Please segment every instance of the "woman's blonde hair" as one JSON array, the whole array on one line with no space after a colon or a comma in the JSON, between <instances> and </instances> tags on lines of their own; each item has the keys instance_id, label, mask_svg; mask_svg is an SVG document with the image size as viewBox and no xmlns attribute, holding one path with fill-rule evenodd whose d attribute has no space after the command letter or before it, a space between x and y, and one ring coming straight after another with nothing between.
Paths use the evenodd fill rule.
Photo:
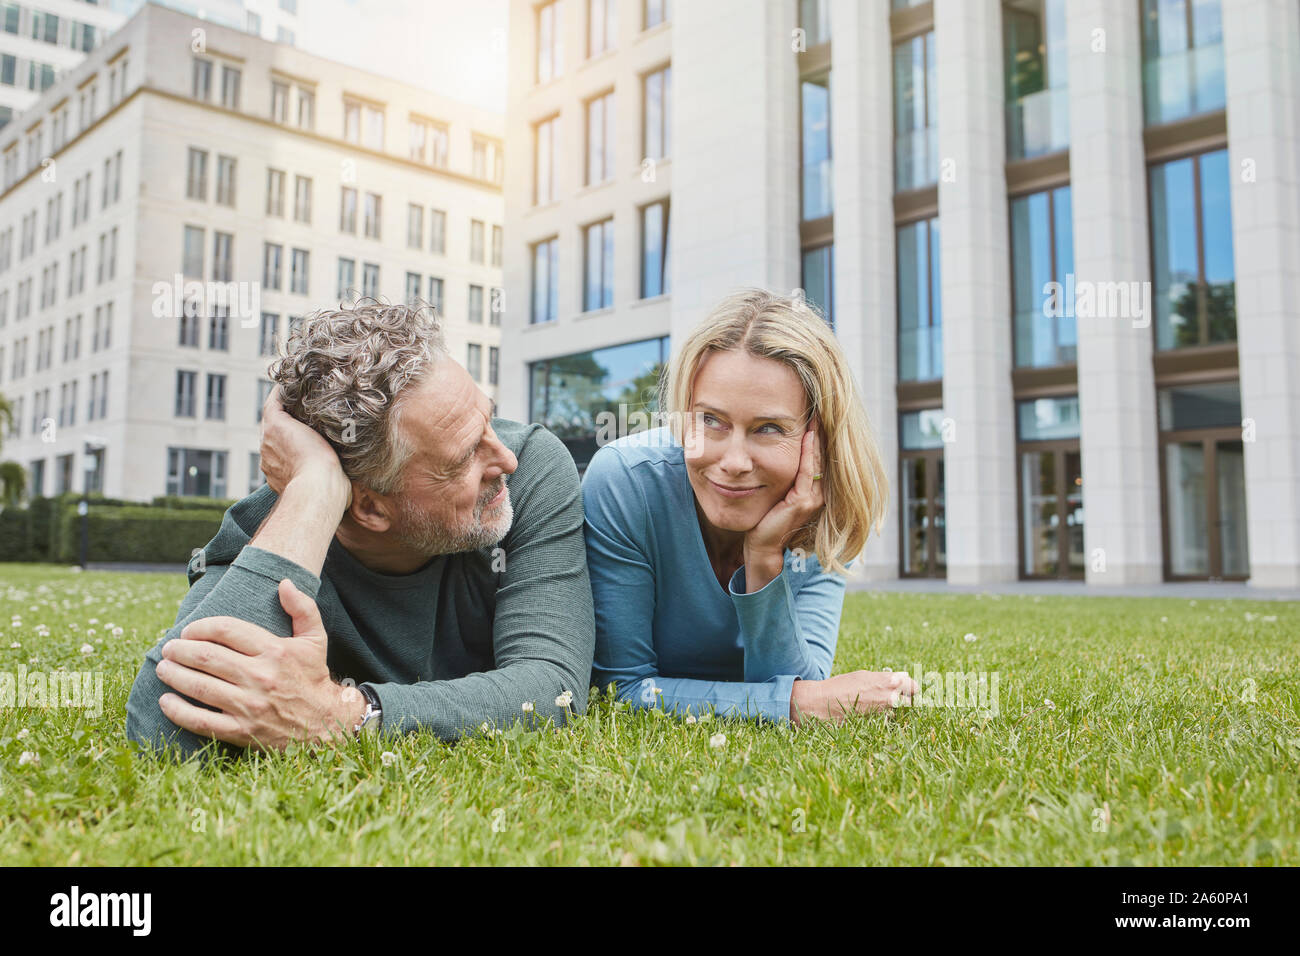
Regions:
<instances>
[{"instance_id":1,"label":"woman's blonde hair","mask_svg":"<svg viewBox=\"0 0 1300 956\"><path fill-rule=\"evenodd\" d=\"M744 289L725 298L687 338L663 372L660 384L660 404L679 442L684 442L683 423L692 406L694 380L702 362L709 352L739 350L786 364L800 377L810 412L820 423L824 508L817 518L787 541L787 547L814 551L822 567L843 574L865 546L872 527L880 534L887 506L888 479L865 408L841 346L823 318L801 298L780 295L760 289Z\"/></svg>"}]
</instances>

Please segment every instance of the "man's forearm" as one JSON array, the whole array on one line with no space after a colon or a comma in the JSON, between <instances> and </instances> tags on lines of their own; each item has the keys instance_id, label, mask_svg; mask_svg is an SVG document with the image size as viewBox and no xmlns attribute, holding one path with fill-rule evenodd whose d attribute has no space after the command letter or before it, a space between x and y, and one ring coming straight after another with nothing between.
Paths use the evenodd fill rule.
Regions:
<instances>
[{"instance_id":1,"label":"man's forearm","mask_svg":"<svg viewBox=\"0 0 1300 956\"><path fill-rule=\"evenodd\" d=\"M250 542L252 546L271 552L295 563L319 577L330 545L344 514L346 502L339 499L337 486L316 479L310 475L302 475L291 480Z\"/></svg>"}]
</instances>

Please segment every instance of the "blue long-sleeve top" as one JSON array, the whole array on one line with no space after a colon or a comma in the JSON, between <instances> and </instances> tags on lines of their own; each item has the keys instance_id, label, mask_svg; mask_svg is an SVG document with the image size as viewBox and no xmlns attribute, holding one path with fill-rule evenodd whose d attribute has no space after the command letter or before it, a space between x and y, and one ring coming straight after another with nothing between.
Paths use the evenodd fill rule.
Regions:
<instances>
[{"instance_id":1,"label":"blue long-sleeve top","mask_svg":"<svg viewBox=\"0 0 1300 956\"><path fill-rule=\"evenodd\" d=\"M699 715L711 709L718 714L788 721L794 680L827 678L832 668L845 591L844 577L823 570L815 556L786 552L782 573L754 594L746 594L745 567L739 568L723 591L706 552L682 448L665 428L618 439L597 451L583 477L586 549L597 624L592 683L601 690L614 682L619 698L637 705Z\"/></svg>"}]
</instances>

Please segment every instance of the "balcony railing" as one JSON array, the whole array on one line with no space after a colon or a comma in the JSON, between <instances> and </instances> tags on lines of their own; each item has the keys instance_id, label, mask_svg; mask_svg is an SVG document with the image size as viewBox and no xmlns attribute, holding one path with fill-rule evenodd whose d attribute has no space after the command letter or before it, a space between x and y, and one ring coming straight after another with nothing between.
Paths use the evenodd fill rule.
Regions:
<instances>
[{"instance_id":1,"label":"balcony railing","mask_svg":"<svg viewBox=\"0 0 1300 956\"><path fill-rule=\"evenodd\" d=\"M1064 149L1069 146L1069 129L1068 88L1049 88L1025 96L1007 105L1007 147L1009 160L1024 159Z\"/></svg>"},{"instance_id":2,"label":"balcony railing","mask_svg":"<svg viewBox=\"0 0 1300 956\"><path fill-rule=\"evenodd\" d=\"M1144 101L1147 126L1159 125L1196 115L1223 109L1225 105L1224 61L1222 44L1213 44L1162 56L1144 64Z\"/></svg>"}]
</instances>

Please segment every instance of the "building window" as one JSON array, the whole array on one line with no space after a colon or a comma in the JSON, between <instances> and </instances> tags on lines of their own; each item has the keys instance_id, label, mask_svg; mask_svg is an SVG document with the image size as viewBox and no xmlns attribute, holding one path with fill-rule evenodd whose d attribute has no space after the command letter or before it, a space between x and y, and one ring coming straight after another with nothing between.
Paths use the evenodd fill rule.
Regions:
<instances>
[{"instance_id":1,"label":"building window","mask_svg":"<svg viewBox=\"0 0 1300 956\"><path fill-rule=\"evenodd\" d=\"M204 254L204 229L185 225L183 239L183 255L182 270L185 277L202 278L203 274Z\"/></svg>"},{"instance_id":2,"label":"building window","mask_svg":"<svg viewBox=\"0 0 1300 956\"><path fill-rule=\"evenodd\" d=\"M419 298L421 285L421 275L418 273L407 272L405 278L406 302L408 306L415 306Z\"/></svg>"},{"instance_id":3,"label":"building window","mask_svg":"<svg viewBox=\"0 0 1300 956\"><path fill-rule=\"evenodd\" d=\"M589 311L611 307L613 303L614 243L613 219L608 219L585 227L584 233L584 284L583 311Z\"/></svg>"},{"instance_id":4,"label":"building window","mask_svg":"<svg viewBox=\"0 0 1300 956\"><path fill-rule=\"evenodd\" d=\"M556 320L558 316L558 239L554 238L534 244L532 252L532 301L530 322L534 324Z\"/></svg>"},{"instance_id":5,"label":"building window","mask_svg":"<svg viewBox=\"0 0 1300 956\"><path fill-rule=\"evenodd\" d=\"M641 211L641 298L649 298L669 292L669 200L664 200L644 206Z\"/></svg>"},{"instance_id":6,"label":"building window","mask_svg":"<svg viewBox=\"0 0 1300 956\"><path fill-rule=\"evenodd\" d=\"M225 420L225 399L226 375L208 373L207 378L207 387L205 411L205 418L211 420Z\"/></svg>"},{"instance_id":7,"label":"building window","mask_svg":"<svg viewBox=\"0 0 1300 956\"><path fill-rule=\"evenodd\" d=\"M809 221L832 215L832 177L830 111L830 74L818 79L806 79L801 82L802 202L802 218Z\"/></svg>"},{"instance_id":8,"label":"building window","mask_svg":"<svg viewBox=\"0 0 1300 956\"><path fill-rule=\"evenodd\" d=\"M478 220L471 220L470 255L471 262L483 264L485 260L485 224Z\"/></svg>"},{"instance_id":9,"label":"building window","mask_svg":"<svg viewBox=\"0 0 1300 956\"><path fill-rule=\"evenodd\" d=\"M212 62L201 58L194 58L192 66L192 97L207 102L211 96ZM93 117L93 107L91 113ZM87 124L83 123L83 128Z\"/></svg>"},{"instance_id":10,"label":"building window","mask_svg":"<svg viewBox=\"0 0 1300 956\"><path fill-rule=\"evenodd\" d=\"M495 386L499 384L499 348L494 346L489 346L489 358L488 385Z\"/></svg>"},{"instance_id":11,"label":"building window","mask_svg":"<svg viewBox=\"0 0 1300 956\"><path fill-rule=\"evenodd\" d=\"M556 185L556 171L558 164L558 127L559 119L558 115L536 124L534 128L534 204L540 205L552 202L557 198Z\"/></svg>"},{"instance_id":12,"label":"building window","mask_svg":"<svg viewBox=\"0 0 1300 956\"><path fill-rule=\"evenodd\" d=\"M338 263L336 297L342 302L352 302L355 290L355 260L346 258L339 258Z\"/></svg>"},{"instance_id":13,"label":"building window","mask_svg":"<svg viewBox=\"0 0 1300 956\"><path fill-rule=\"evenodd\" d=\"M432 209L430 212L431 228L430 251L436 254L445 254L446 214L444 210Z\"/></svg>"},{"instance_id":14,"label":"building window","mask_svg":"<svg viewBox=\"0 0 1300 956\"><path fill-rule=\"evenodd\" d=\"M805 34L805 45L810 48L831 41L830 18L830 0L799 0L799 23Z\"/></svg>"},{"instance_id":15,"label":"building window","mask_svg":"<svg viewBox=\"0 0 1300 956\"><path fill-rule=\"evenodd\" d=\"M236 205L236 159L232 157L219 155L217 160L216 203L232 207Z\"/></svg>"},{"instance_id":16,"label":"building window","mask_svg":"<svg viewBox=\"0 0 1300 956\"><path fill-rule=\"evenodd\" d=\"M1226 100L1221 9L1220 0L1142 0L1143 83L1146 125L1159 125L1199 114L1224 109Z\"/></svg>"},{"instance_id":17,"label":"building window","mask_svg":"<svg viewBox=\"0 0 1300 956\"><path fill-rule=\"evenodd\" d=\"M806 301L818 310L830 326L834 329L833 260L833 244L828 244L807 248L802 251L802 286L805 291Z\"/></svg>"},{"instance_id":18,"label":"building window","mask_svg":"<svg viewBox=\"0 0 1300 956\"><path fill-rule=\"evenodd\" d=\"M1236 341L1235 282L1228 151L1220 150L1152 166L1149 171L1149 187L1156 344L1160 350ZM1129 297L1129 313L1139 306L1136 289Z\"/></svg>"},{"instance_id":19,"label":"building window","mask_svg":"<svg viewBox=\"0 0 1300 956\"><path fill-rule=\"evenodd\" d=\"M271 118L275 123L286 124L288 120L288 110L290 91L290 87L286 82L272 81Z\"/></svg>"},{"instance_id":20,"label":"building window","mask_svg":"<svg viewBox=\"0 0 1300 956\"><path fill-rule=\"evenodd\" d=\"M195 399L197 372L181 370L177 374L176 384L175 417L195 417Z\"/></svg>"},{"instance_id":21,"label":"building window","mask_svg":"<svg viewBox=\"0 0 1300 956\"><path fill-rule=\"evenodd\" d=\"M449 132L445 124L412 117L410 121L409 132L409 142L410 158L422 163L445 169L448 163Z\"/></svg>"},{"instance_id":22,"label":"building window","mask_svg":"<svg viewBox=\"0 0 1300 956\"><path fill-rule=\"evenodd\" d=\"M224 498L226 494L226 452L196 449L168 447L168 460L167 495L177 496Z\"/></svg>"},{"instance_id":23,"label":"building window","mask_svg":"<svg viewBox=\"0 0 1300 956\"><path fill-rule=\"evenodd\" d=\"M1068 55L1065 15L1065 0L1019 0L1003 5L1003 21L1006 91L1007 159L1018 160L1064 149L1069 145L1068 85Z\"/></svg>"},{"instance_id":24,"label":"building window","mask_svg":"<svg viewBox=\"0 0 1300 956\"><path fill-rule=\"evenodd\" d=\"M492 242L491 265L495 267L501 267L503 263L503 230L501 226L497 225L492 225Z\"/></svg>"},{"instance_id":25,"label":"building window","mask_svg":"<svg viewBox=\"0 0 1300 956\"><path fill-rule=\"evenodd\" d=\"M229 351L229 306L214 306L209 322L209 350Z\"/></svg>"},{"instance_id":26,"label":"building window","mask_svg":"<svg viewBox=\"0 0 1300 956\"><path fill-rule=\"evenodd\" d=\"M311 216L312 181L309 177L295 176L295 196L294 217L295 221L310 224Z\"/></svg>"},{"instance_id":27,"label":"building window","mask_svg":"<svg viewBox=\"0 0 1300 956\"><path fill-rule=\"evenodd\" d=\"M477 382L481 381L482 375L482 344L470 343L467 346L467 359L466 368L471 377Z\"/></svg>"},{"instance_id":28,"label":"building window","mask_svg":"<svg viewBox=\"0 0 1300 956\"><path fill-rule=\"evenodd\" d=\"M249 494L253 493L266 484L265 476L261 473L260 466L260 453L255 451L249 453Z\"/></svg>"},{"instance_id":29,"label":"building window","mask_svg":"<svg viewBox=\"0 0 1300 956\"><path fill-rule=\"evenodd\" d=\"M303 129L314 130L314 104L315 96L313 91L298 88L298 97L297 125Z\"/></svg>"},{"instance_id":30,"label":"building window","mask_svg":"<svg viewBox=\"0 0 1300 956\"><path fill-rule=\"evenodd\" d=\"M357 197L357 190L349 187L341 187L340 221L340 232L356 234Z\"/></svg>"},{"instance_id":31,"label":"building window","mask_svg":"<svg viewBox=\"0 0 1300 956\"><path fill-rule=\"evenodd\" d=\"M309 250L296 248L292 250L290 292L294 294L307 295L309 286Z\"/></svg>"},{"instance_id":32,"label":"building window","mask_svg":"<svg viewBox=\"0 0 1300 956\"><path fill-rule=\"evenodd\" d=\"M241 75L240 70L223 64L222 71L222 84L221 105L227 109L238 110L240 103L240 89Z\"/></svg>"},{"instance_id":33,"label":"building window","mask_svg":"<svg viewBox=\"0 0 1300 956\"><path fill-rule=\"evenodd\" d=\"M475 135L472 145L472 174L478 178L498 183L503 182L504 170L503 148L499 142L481 137Z\"/></svg>"},{"instance_id":34,"label":"building window","mask_svg":"<svg viewBox=\"0 0 1300 956\"><path fill-rule=\"evenodd\" d=\"M363 263L363 277L362 296L370 298L377 298L379 294L379 276L380 266L377 264L367 263Z\"/></svg>"},{"instance_id":35,"label":"building window","mask_svg":"<svg viewBox=\"0 0 1300 956\"><path fill-rule=\"evenodd\" d=\"M472 324L482 325L484 321L484 291L482 286L470 285L469 287L467 320Z\"/></svg>"},{"instance_id":36,"label":"building window","mask_svg":"<svg viewBox=\"0 0 1300 956\"><path fill-rule=\"evenodd\" d=\"M417 204L408 204L408 234L407 239L408 247L418 249L422 248L423 232L423 207Z\"/></svg>"},{"instance_id":37,"label":"building window","mask_svg":"<svg viewBox=\"0 0 1300 956\"><path fill-rule=\"evenodd\" d=\"M261 321L259 339L259 357L276 356L278 347L278 327L279 315L275 313L265 313L261 314Z\"/></svg>"},{"instance_id":38,"label":"building window","mask_svg":"<svg viewBox=\"0 0 1300 956\"><path fill-rule=\"evenodd\" d=\"M385 115L383 109L370 106L365 106L364 111L364 120L363 145L373 150L382 151L384 147L384 121Z\"/></svg>"},{"instance_id":39,"label":"building window","mask_svg":"<svg viewBox=\"0 0 1300 956\"><path fill-rule=\"evenodd\" d=\"M671 19L670 0L643 0L643 17L644 29L648 30Z\"/></svg>"},{"instance_id":40,"label":"building window","mask_svg":"<svg viewBox=\"0 0 1300 956\"><path fill-rule=\"evenodd\" d=\"M937 113L937 83L935 49L935 35L932 30L895 46L893 51L895 155L895 187L899 192L934 184L938 179Z\"/></svg>"},{"instance_id":41,"label":"building window","mask_svg":"<svg viewBox=\"0 0 1300 956\"><path fill-rule=\"evenodd\" d=\"M344 140L353 143L359 143L361 134L361 104L353 102L345 102L344 109Z\"/></svg>"},{"instance_id":42,"label":"building window","mask_svg":"<svg viewBox=\"0 0 1300 956\"><path fill-rule=\"evenodd\" d=\"M898 381L928 381L942 378L943 368L939 225L937 217L897 228L898 310Z\"/></svg>"},{"instance_id":43,"label":"building window","mask_svg":"<svg viewBox=\"0 0 1300 956\"><path fill-rule=\"evenodd\" d=\"M587 55L591 58L614 48L617 34L616 13L616 0L588 0L588 32Z\"/></svg>"},{"instance_id":44,"label":"building window","mask_svg":"<svg viewBox=\"0 0 1300 956\"><path fill-rule=\"evenodd\" d=\"M265 288L278 291L281 287L281 271L283 247L278 244L264 243L264 261L263 284Z\"/></svg>"},{"instance_id":45,"label":"building window","mask_svg":"<svg viewBox=\"0 0 1300 956\"><path fill-rule=\"evenodd\" d=\"M434 310L437 315L441 317L443 313L443 279L430 276L428 282L428 295L427 300Z\"/></svg>"},{"instance_id":46,"label":"building window","mask_svg":"<svg viewBox=\"0 0 1300 956\"><path fill-rule=\"evenodd\" d=\"M1016 367L1038 367L1075 364L1077 360L1077 341L1073 302L1065 296L1074 291L1071 198L1070 186L1063 186L1014 199L1011 203L1012 279Z\"/></svg>"},{"instance_id":47,"label":"building window","mask_svg":"<svg viewBox=\"0 0 1300 956\"><path fill-rule=\"evenodd\" d=\"M586 102L586 119L587 144L585 181L589 185L601 183L614 178L615 143L614 138L614 97L613 90Z\"/></svg>"},{"instance_id":48,"label":"building window","mask_svg":"<svg viewBox=\"0 0 1300 956\"><path fill-rule=\"evenodd\" d=\"M562 29L560 19L560 4L554 1L536 8L536 35L537 39L536 60L536 80L538 84L547 83L562 71Z\"/></svg>"},{"instance_id":49,"label":"building window","mask_svg":"<svg viewBox=\"0 0 1300 956\"><path fill-rule=\"evenodd\" d=\"M365 196L364 211L364 233L367 238L381 239L382 197L377 194L368 192Z\"/></svg>"},{"instance_id":50,"label":"building window","mask_svg":"<svg viewBox=\"0 0 1300 956\"><path fill-rule=\"evenodd\" d=\"M207 201L207 190L206 177L208 152L190 147L188 151L187 176L186 197L192 199Z\"/></svg>"},{"instance_id":51,"label":"building window","mask_svg":"<svg viewBox=\"0 0 1300 956\"><path fill-rule=\"evenodd\" d=\"M183 347L199 348L200 342L199 338L200 332L199 303L197 299L186 299L179 320L179 327L178 346Z\"/></svg>"},{"instance_id":52,"label":"building window","mask_svg":"<svg viewBox=\"0 0 1300 956\"><path fill-rule=\"evenodd\" d=\"M661 159L671 155L670 135L671 131L670 111L671 97L671 67L666 67L643 76L643 130L644 158Z\"/></svg>"},{"instance_id":53,"label":"building window","mask_svg":"<svg viewBox=\"0 0 1300 956\"><path fill-rule=\"evenodd\" d=\"M647 419L658 410L655 397L659 374L669 353L667 336L531 363L529 369L530 421L540 422L563 441L580 469L584 469L597 448L597 418L605 411L622 420L621 406L626 406L626 418L633 422L635 413L645 411Z\"/></svg>"},{"instance_id":54,"label":"building window","mask_svg":"<svg viewBox=\"0 0 1300 956\"><path fill-rule=\"evenodd\" d=\"M257 382L255 423L260 424L263 418L263 409L270 394L274 387L274 383L268 380L260 379Z\"/></svg>"},{"instance_id":55,"label":"building window","mask_svg":"<svg viewBox=\"0 0 1300 956\"><path fill-rule=\"evenodd\" d=\"M233 281L233 235L221 232L214 232L213 280L228 282Z\"/></svg>"},{"instance_id":56,"label":"building window","mask_svg":"<svg viewBox=\"0 0 1300 956\"><path fill-rule=\"evenodd\" d=\"M286 174L282 170L268 169L267 190L267 203L266 214L270 216L283 218L284 214Z\"/></svg>"}]
</instances>

